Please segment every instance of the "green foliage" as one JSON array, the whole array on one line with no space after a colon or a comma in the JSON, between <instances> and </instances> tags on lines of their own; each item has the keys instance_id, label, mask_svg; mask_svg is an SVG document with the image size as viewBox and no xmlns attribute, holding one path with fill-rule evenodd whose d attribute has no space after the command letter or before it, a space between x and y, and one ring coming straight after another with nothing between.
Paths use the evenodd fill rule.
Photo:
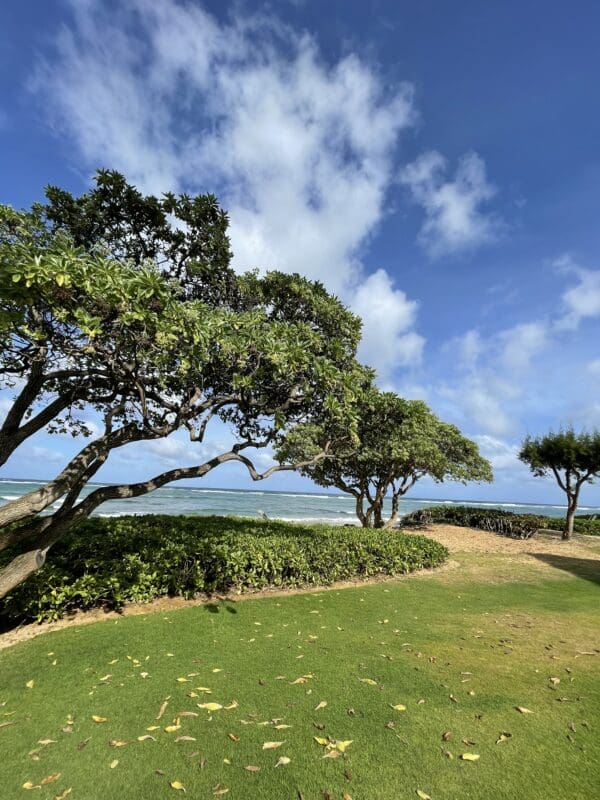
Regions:
<instances>
[{"instance_id":1,"label":"green foliage","mask_svg":"<svg viewBox=\"0 0 600 800\"><path fill-rule=\"evenodd\" d=\"M53 550L53 559L5 599L0 615L5 625L21 620L51 620L71 611L96 607L118 608L128 601L143 602L165 595L190 597L199 592L257 589L325 584L342 579L409 572L416 569L437 566L445 560L448 552L442 545L424 537L391 532L334 527L292 525L279 522L215 517L150 516L88 519L71 531ZM2 554L4 562L15 554Z\"/></svg>"},{"instance_id":2,"label":"green foliage","mask_svg":"<svg viewBox=\"0 0 600 800\"><path fill-rule=\"evenodd\" d=\"M437 506L417 510L407 515L402 518L402 525L408 527L438 523L444 523L464 527L471 527L493 532L512 537L524 539L529 538L540 528L550 527L546 521L551 518L529 514L516 514L498 509L485 509L466 506L456 506Z\"/></svg>"},{"instance_id":3,"label":"green foliage","mask_svg":"<svg viewBox=\"0 0 600 800\"><path fill-rule=\"evenodd\" d=\"M384 496L391 493L393 510L389 525L395 521L398 499L426 474L436 481L491 481L493 477L490 465L479 453L477 445L462 435L456 426L445 423L435 416L424 402L406 400L390 392L381 392L366 380L356 387L358 422L356 432L346 426L319 421L299 427L285 441L280 452L284 457L298 458L315 450L317 442L329 439L331 456L304 468L302 472L321 486L337 488L354 496L357 501L357 515L365 527L383 526L382 511Z\"/></svg>"},{"instance_id":4,"label":"green foliage","mask_svg":"<svg viewBox=\"0 0 600 800\"><path fill-rule=\"evenodd\" d=\"M577 432L571 428L555 432L551 432L541 437L527 437L522 446L519 458L530 467L534 475L543 476L552 471L564 471L591 483L594 477L600 473L600 431L584 432Z\"/></svg>"},{"instance_id":5,"label":"green foliage","mask_svg":"<svg viewBox=\"0 0 600 800\"><path fill-rule=\"evenodd\" d=\"M561 521L557 517L529 514L519 514L499 509L450 505L445 505L416 510L402 518L402 526L411 527L439 523L444 523L464 527L476 528L516 538L526 539L531 537L539 529L556 529ZM582 515L574 518L574 532L587 535L600 535L600 520Z\"/></svg>"}]
</instances>

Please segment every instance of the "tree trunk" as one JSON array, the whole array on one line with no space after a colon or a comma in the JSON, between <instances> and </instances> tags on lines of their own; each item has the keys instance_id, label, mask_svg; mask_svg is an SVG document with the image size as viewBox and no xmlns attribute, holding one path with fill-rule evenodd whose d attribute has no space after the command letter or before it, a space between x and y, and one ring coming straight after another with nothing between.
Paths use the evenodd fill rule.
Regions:
<instances>
[{"instance_id":1,"label":"tree trunk","mask_svg":"<svg viewBox=\"0 0 600 800\"><path fill-rule=\"evenodd\" d=\"M569 540L572 538L574 527L574 520L577 508L578 500L577 494L568 496L568 506L564 529L562 535L562 540Z\"/></svg>"},{"instance_id":2,"label":"tree trunk","mask_svg":"<svg viewBox=\"0 0 600 800\"><path fill-rule=\"evenodd\" d=\"M18 556L9 563L0 573L0 599L4 598L11 591L24 581L32 574L44 565L49 547L42 549L36 548L26 552Z\"/></svg>"}]
</instances>

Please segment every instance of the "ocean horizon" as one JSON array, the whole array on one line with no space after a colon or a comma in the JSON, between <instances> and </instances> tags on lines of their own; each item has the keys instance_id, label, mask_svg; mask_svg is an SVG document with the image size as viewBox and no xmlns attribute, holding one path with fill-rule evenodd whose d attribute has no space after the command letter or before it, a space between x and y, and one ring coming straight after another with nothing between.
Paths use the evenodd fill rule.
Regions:
<instances>
[{"instance_id":1,"label":"ocean horizon","mask_svg":"<svg viewBox=\"0 0 600 800\"><path fill-rule=\"evenodd\" d=\"M165 486L143 497L111 501L98 507L91 516L109 517L151 514L258 517L265 515L270 518L293 522L309 522L335 524L357 524L353 497L340 493L279 491L264 489L207 488L183 486ZM434 505L465 505L476 507L505 509L518 513L530 513L562 518L566 511L566 506L557 504L523 503L507 501L465 500L411 497L400 500L400 515ZM44 481L0 478L0 506L26 493L44 485ZM600 513L600 507L582 505L578 509L580 513ZM96 487L107 483L90 483L83 492L84 496ZM390 499L385 500L385 512L390 513ZM52 508L57 508L61 502L57 501Z\"/></svg>"}]
</instances>

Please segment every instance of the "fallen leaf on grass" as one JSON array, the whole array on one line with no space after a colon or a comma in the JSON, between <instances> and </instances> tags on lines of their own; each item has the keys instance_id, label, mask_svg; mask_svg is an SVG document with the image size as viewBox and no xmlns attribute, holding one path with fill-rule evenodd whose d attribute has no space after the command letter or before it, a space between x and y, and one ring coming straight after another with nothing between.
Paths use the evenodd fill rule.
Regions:
<instances>
[{"instance_id":1,"label":"fallen leaf on grass","mask_svg":"<svg viewBox=\"0 0 600 800\"><path fill-rule=\"evenodd\" d=\"M178 780L174 780L176 781L171 781L169 785L175 790L186 792L185 786Z\"/></svg>"},{"instance_id":2,"label":"fallen leaf on grass","mask_svg":"<svg viewBox=\"0 0 600 800\"><path fill-rule=\"evenodd\" d=\"M42 786L45 785L55 782L60 778L61 774L62 773L57 773L49 775L42 779L41 784Z\"/></svg>"},{"instance_id":3,"label":"fallen leaf on grass","mask_svg":"<svg viewBox=\"0 0 600 800\"><path fill-rule=\"evenodd\" d=\"M452 737L452 731L448 731L450 730L443 732L442 736L442 740L445 741L449 741Z\"/></svg>"},{"instance_id":4,"label":"fallen leaf on grass","mask_svg":"<svg viewBox=\"0 0 600 800\"><path fill-rule=\"evenodd\" d=\"M118 759L114 759L110 764L110 769L115 769L118 765L119 764L119 760Z\"/></svg>"},{"instance_id":5,"label":"fallen leaf on grass","mask_svg":"<svg viewBox=\"0 0 600 800\"><path fill-rule=\"evenodd\" d=\"M327 751L322 757L323 759L327 758L334 759L339 757L341 753L337 750L332 750L334 749Z\"/></svg>"},{"instance_id":6,"label":"fallen leaf on grass","mask_svg":"<svg viewBox=\"0 0 600 800\"><path fill-rule=\"evenodd\" d=\"M34 680L30 680L26 682L26 688L31 689L34 687Z\"/></svg>"},{"instance_id":7,"label":"fallen leaf on grass","mask_svg":"<svg viewBox=\"0 0 600 800\"><path fill-rule=\"evenodd\" d=\"M280 757L275 765L275 767L277 767L289 764L292 760L288 757L284 756Z\"/></svg>"},{"instance_id":8,"label":"fallen leaf on grass","mask_svg":"<svg viewBox=\"0 0 600 800\"><path fill-rule=\"evenodd\" d=\"M177 717L197 717L199 716L197 712L189 711L181 711L176 714Z\"/></svg>"},{"instance_id":9,"label":"fallen leaf on grass","mask_svg":"<svg viewBox=\"0 0 600 800\"><path fill-rule=\"evenodd\" d=\"M390 707L395 710L401 712L406 711L406 706L402 704L398 704L392 705L390 703Z\"/></svg>"},{"instance_id":10,"label":"fallen leaf on grass","mask_svg":"<svg viewBox=\"0 0 600 800\"><path fill-rule=\"evenodd\" d=\"M258 766L253 765L249 765L244 767L245 770L251 773L257 773L262 769Z\"/></svg>"},{"instance_id":11,"label":"fallen leaf on grass","mask_svg":"<svg viewBox=\"0 0 600 800\"><path fill-rule=\"evenodd\" d=\"M163 703L160 708L159 712L156 718L157 720L161 718L166 710L166 709L168 705L168 699L163 702Z\"/></svg>"},{"instance_id":12,"label":"fallen leaf on grass","mask_svg":"<svg viewBox=\"0 0 600 800\"><path fill-rule=\"evenodd\" d=\"M276 730L283 730L291 728L291 726L287 724L279 724L274 726Z\"/></svg>"},{"instance_id":13,"label":"fallen leaf on grass","mask_svg":"<svg viewBox=\"0 0 600 800\"><path fill-rule=\"evenodd\" d=\"M368 685L374 686L378 685L376 681L370 678L359 678L359 681Z\"/></svg>"},{"instance_id":14,"label":"fallen leaf on grass","mask_svg":"<svg viewBox=\"0 0 600 800\"><path fill-rule=\"evenodd\" d=\"M219 710L223 708L223 706L217 703L211 702L209 703L201 704L197 704L198 707L201 708L205 709L210 712L213 712Z\"/></svg>"},{"instance_id":15,"label":"fallen leaf on grass","mask_svg":"<svg viewBox=\"0 0 600 800\"><path fill-rule=\"evenodd\" d=\"M42 788L40 787L42 786L33 784L31 781L27 781L22 785L22 789L28 790L32 790L36 788Z\"/></svg>"},{"instance_id":16,"label":"fallen leaf on grass","mask_svg":"<svg viewBox=\"0 0 600 800\"><path fill-rule=\"evenodd\" d=\"M92 715L92 719L95 723L99 723L98 724L107 722L107 718L100 716L96 715Z\"/></svg>"},{"instance_id":17,"label":"fallen leaf on grass","mask_svg":"<svg viewBox=\"0 0 600 800\"><path fill-rule=\"evenodd\" d=\"M46 738L47 739L42 739L38 740L38 744L43 745L41 746L46 746L53 743L56 743L56 740L54 740Z\"/></svg>"},{"instance_id":18,"label":"fallen leaf on grass","mask_svg":"<svg viewBox=\"0 0 600 800\"><path fill-rule=\"evenodd\" d=\"M230 791L230 789L225 787L220 788L222 787L217 786L213 791L213 795L217 797L222 796L226 794Z\"/></svg>"},{"instance_id":19,"label":"fallen leaf on grass","mask_svg":"<svg viewBox=\"0 0 600 800\"><path fill-rule=\"evenodd\" d=\"M91 739L91 737L89 737L79 742L77 746L77 750L79 751L85 748Z\"/></svg>"},{"instance_id":20,"label":"fallen leaf on grass","mask_svg":"<svg viewBox=\"0 0 600 800\"><path fill-rule=\"evenodd\" d=\"M465 753L461 754L460 758L463 760L468 761L474 761L472 762L479 760L480 756L479 754L469 753Z\"/></svg>"},{"instance_id":21,"label":"fallen leaf on grass","mask_svg":"<svg viewBox=\"0 0 600 800\"><path fill-rule=\"evenodd\" d=\"M147 734L147 735L138 736L137 739L140 742L149 740L156 741L157 741L155 737L151 735Z\"/></svg>"},{"instance_id":22,"label":"fallen leaf on grass","mask_svg":"<svg viewBox=\"0 0 600 800\"><path fill-rule=\"evenodd\" d=\"M55 795L54 800L64 800L71 794L72 790L72 788L68 788L58 795Z\"/></svg>"},{"instance_id":23,"label":"fallen leaf on grass","mask_svg":"<svg viewBox=\"0 0 600 800\"><path fill-rule=\"evenodd\" d=\"M316 711L325 708L327 705L327 701L321 701L315 708L314 710Z\"/></svg>"},{"instance_id":24,"label":"fallen leaf on grass","mask_svg":"<svg viewBox=\"0 0 600 800\"><path fill-rule=\"evenodd\" d=\"M416 792L418 797L422 800L431 800L431 798L428 794L423 791L417 788Z\"/></svg>"},{"instance_id":25,"label":"fallen leaf on grass","mask_svg":"<svg viewBox=\"0 0 600 800\"><path fill-rule=\"evenodd\" d=\"M240 737L233 733L227 733L228 738L232 741L235 742L239 742L240 738Z\"/></svg>"},{"instance_id":26,"label":"fallen leaf on grass","mask_svg":"<svg viewBox=\"0 0 600 800\"><path fill-rule=\"evenodd\" d=\"M535 713L531 710L527 708L519 706L515 706L516 710L523 714L532 714Z\"/></svg>"},{"instance_id":27,"label":"fallen leaf on grass","mask_svg":"<svg viewBox=\"0 0 600 800\"><path fill-rule=\"evenodd\" d=\"M156 725L151 725L146 728L147 731L154 731L159 729L161 727Z\"/></svg>"},{"instance_id":28,"label":"fallen leaf on grass","mask_svg":"<svg viewBox=\"0 0 600 800\"><path fill-rule=\"evenodd\" d=\"M128 740L117 739L113 739L109 741L109 745L112 747L117 748L126 746L130 743L129 742Z\"/></svg>"},{"instance_id":29,"label":"fallen leaf on grass","mask_svg":"<svg viewBox=\"0 0 600 800\"><path fill-rule=\"evenodd\" d=\"M262 747L263 751L264 750L276 749L282 746L285 742L286 741L281 741L279 742L275 741L271 741L269 742L265 742Z\"/></svg>"},{"instance_id":30,"label":"fallen leaf on grass","mask_svg":"<svg viewBox=\"0 0 600 800\"><path fill-rule=\"evenodd\" d=\"M178 683L182 683L189 682L189 679L186 677L179 677L176 679Z\"/></svg>"}]
</instances>

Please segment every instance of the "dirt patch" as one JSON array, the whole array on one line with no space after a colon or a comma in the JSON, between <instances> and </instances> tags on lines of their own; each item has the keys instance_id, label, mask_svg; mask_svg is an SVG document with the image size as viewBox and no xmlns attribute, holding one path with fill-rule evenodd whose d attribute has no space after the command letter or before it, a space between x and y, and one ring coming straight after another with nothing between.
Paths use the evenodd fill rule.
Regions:
<instances>
[{"instance_id":1,"label":"dirt patch","mask_svg":"<svg viewBox=\"0 0 600 800\"><path fill-rule=\"evenodd\" d=\"M434 578L482 581L519 580L523 577L515 567L533 567L559 578L561 570L592 579L596 573L600 584L600 554L594 546L598 544L598 537L577 537L569 542L563 542L554 536L539 534L528 540L518 540L475 529L438 524L412 530L444 544L452 555L456 555L439 568L414 572L399 579L430 579ZM190 600L179 597L163 597L145 604L128 604L119 611L104 611L100 609L76 613L57 622L25 625L0 635L0 649L51 631L129 616L168 612L184 607L223 602L234 602L265 597L274 597L344 589L398 580L399 576L381 576L373 579L342 581L327 586L280 590L276 589L235 594L202 595ZM460 558L461 554L481 555L485 558Z\"/></svg>"}]
</instances>

